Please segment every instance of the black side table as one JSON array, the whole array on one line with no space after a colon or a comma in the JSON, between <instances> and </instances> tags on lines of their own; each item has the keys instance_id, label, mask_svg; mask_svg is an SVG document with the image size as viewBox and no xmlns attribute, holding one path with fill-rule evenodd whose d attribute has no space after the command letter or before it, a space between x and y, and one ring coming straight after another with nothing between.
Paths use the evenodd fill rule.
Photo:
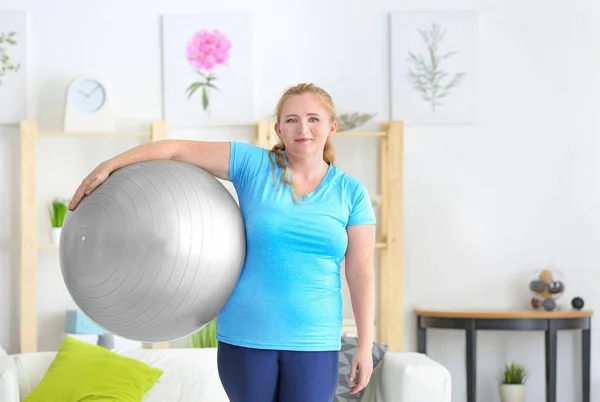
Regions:
<instances>
[{"instance_id":1,"label":"black side table","mask_svg":"<svg viewBox=\"0 0 600 402\"><path fill-rule=\"evenodd\" d=\"M594 312L590 310L570 310L550 312L523 309L507 310L423 310L417 309L418 352L426 354L426 328L439 328L464 330L466 334L466 360L467 402L476 402L476 330L523 330L527 331L538 330L545 332L546 398L546 402L556 402L557 354L557 330L578 329L582 331L582 390L583 402L590 402L590 369L591 335L591 318Z\"/></svg>"}]
</instances>

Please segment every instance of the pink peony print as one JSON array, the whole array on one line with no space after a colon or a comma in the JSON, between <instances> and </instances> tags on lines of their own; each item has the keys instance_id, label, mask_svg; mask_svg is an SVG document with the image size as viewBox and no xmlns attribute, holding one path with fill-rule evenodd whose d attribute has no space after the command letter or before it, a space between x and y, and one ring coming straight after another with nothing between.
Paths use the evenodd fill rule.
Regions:
<instances>
[{"instance_id":1,"label":"pink peony print","mask_svg":"<svg viewBox=\"0 0 600 402\"><path fill-rule=\"evenodd\" d=\"M227 37L217 29L211 31L203 30L196 32L187 44L187 57L189 62L195 69L200 70L212 71L215 65L224 64L229 58L229 51L231 47L231 43Z\"/></svg>"},{"instance_id":2,"label":"pink peony print","mask_svg":"<svg viewBox=\"0 0 600 402\"><path fill-rule=\"evenodd\" d=\"M204 80L194 82L186 89L189 99L198 89L202 88L202 101L203 109L206 111L209 105L209 90L212 89L218 90L213 81L218 79L213 71L215 67L226 64L230 57L231 41L221 32L217 29L209 30L203 29L196 32L187 43L186 54L188 61L193 68Z\"/></svg>"}]
</instances>

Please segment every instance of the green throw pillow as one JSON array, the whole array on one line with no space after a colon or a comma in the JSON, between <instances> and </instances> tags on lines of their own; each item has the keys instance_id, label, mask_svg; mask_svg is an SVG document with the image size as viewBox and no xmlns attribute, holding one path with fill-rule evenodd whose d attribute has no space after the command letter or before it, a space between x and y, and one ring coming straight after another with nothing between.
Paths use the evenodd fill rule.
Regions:
<instances>
[{"instance_id":1,"label":"green throw pillow","mask_svg":"<svg viewBox=\"0 0 600 402\"><path fill-rule=\"evenodd\" d=\"M55 358L40 382L24 400L24 402L41 402L60 401L64 402L87 401L142 401L143 397L154 385L162 374L163 370L151 367L140 361L120 355L107 349L67 336L59 349Z\"/></svg>"}]
</instances>

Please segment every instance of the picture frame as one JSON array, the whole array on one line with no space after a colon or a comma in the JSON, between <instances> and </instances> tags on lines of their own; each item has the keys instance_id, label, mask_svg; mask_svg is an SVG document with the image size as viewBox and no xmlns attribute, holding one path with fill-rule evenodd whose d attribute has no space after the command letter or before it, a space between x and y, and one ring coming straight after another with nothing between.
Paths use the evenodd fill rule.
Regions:
<instances>
[{"instance_id":1,"label":"picture frame","mask_svg":"<svg viewBox=\"0 0 600 402\"><path fill-rule=\"evenodd\" d=\"M405 121L406 125L426 125L453 124L470 125L477 124L479 116L478 87L478 56L479 16L477 10L441 10L439 11L412 11L394 12L390 14L390 110L392 119Z\"/></svg>"},{"instance_id":2,"label":"picture frame","mask_svg":"<svg viewBox=\"0 0 600 402\"><path fill-rule=\"evenodd\" d=\"M28 60L27 56L28 34L28 14L24 11L0 10L0 125L17 124L27 116L27 68Z\"/></svg>"},{"instance_id":3,"label":"picture frame","mask_svg":"<svg viewBox=\"0 0 600 402\"><path fill-rule=\"evenodd\" d=\"M196 15L163 15L162 20L164 118L171 126L183 128L220 125L245 125L255 122L253 79L253 45L252 20L249 15L242 13L212 13Z\"/></svg>"}]
</instances>

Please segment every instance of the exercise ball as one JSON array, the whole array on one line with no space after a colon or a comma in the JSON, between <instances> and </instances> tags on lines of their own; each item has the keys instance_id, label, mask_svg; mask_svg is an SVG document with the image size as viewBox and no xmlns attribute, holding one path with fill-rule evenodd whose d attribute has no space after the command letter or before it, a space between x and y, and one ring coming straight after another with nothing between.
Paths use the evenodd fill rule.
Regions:
<instances>
[{"instance_id":1,"label":"exercise ball","mask_svg":"<svg viewBox=\"0 0 600 402\"><path fill-rule=\"evenodd\" d=\"M90 194L82 199L75 210L68 213L62 229L59 244L59 258L64 283L74 302L91 320L109 333L131 340L146 342L164 342L183 338L201 329L217 316L229 297L239 277L245 257L245 233L242 215L234 198L219 180L207 172L191 164L175 161L149 161L130 165L115 171Z\"/></svg>"}]
</instances>

